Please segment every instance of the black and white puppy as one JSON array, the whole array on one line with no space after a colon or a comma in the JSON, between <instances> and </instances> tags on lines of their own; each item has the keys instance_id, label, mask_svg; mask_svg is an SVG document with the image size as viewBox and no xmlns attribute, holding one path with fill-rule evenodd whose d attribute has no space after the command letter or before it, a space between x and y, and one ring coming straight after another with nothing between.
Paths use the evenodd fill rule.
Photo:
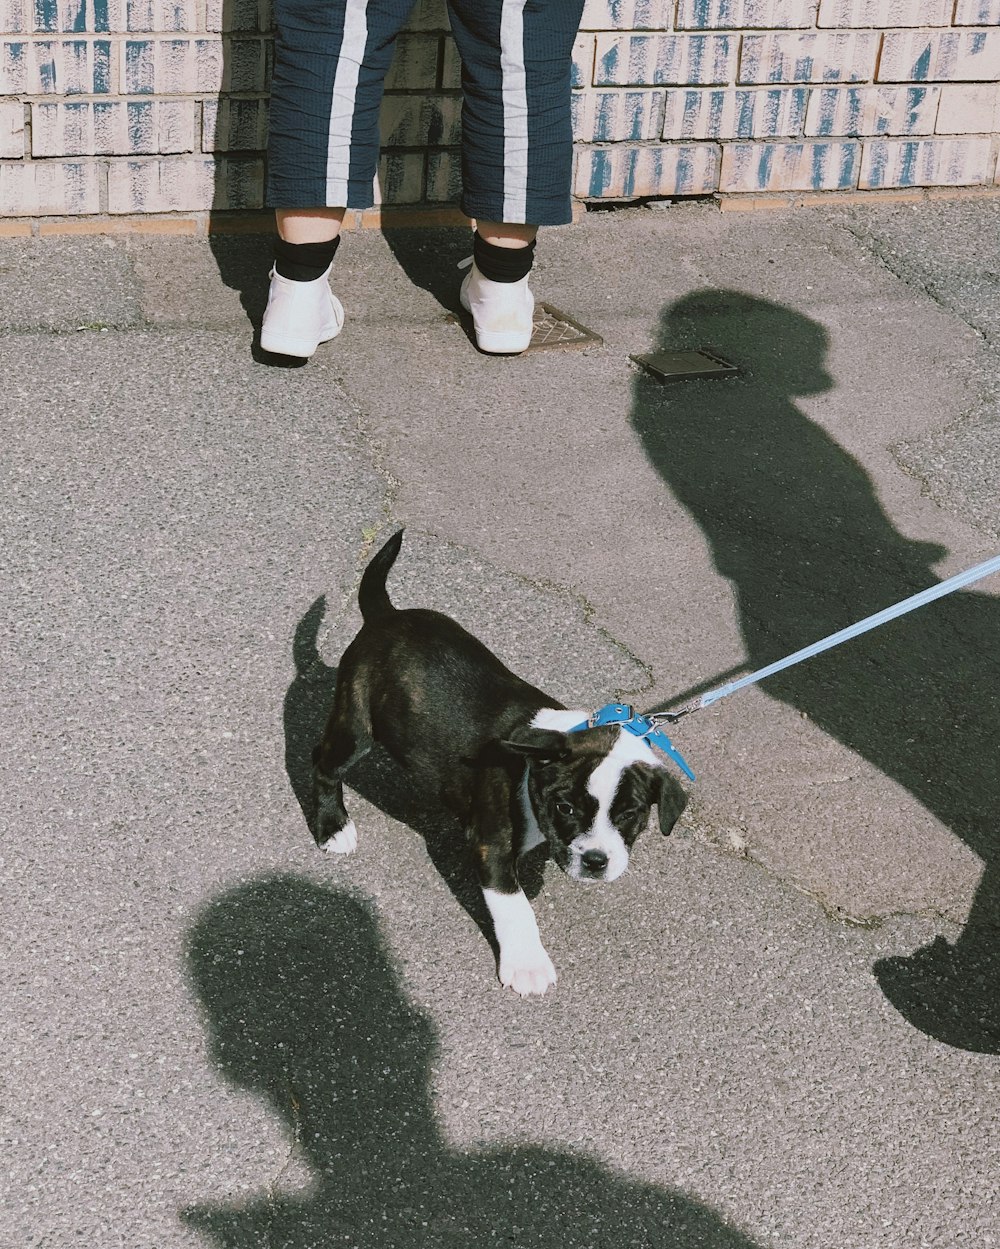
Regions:
<instances>
[{"instance_id":1,"label":"black and white puppy","mask_svg":"<svg viewBox=\"0 0 1000 1249\"><path fill-rule=\"evenodd\" d=\"M614 725L576 730L588 713L565 708L512 673L486 647L446 615L425 609L396 610L388 597L385 581L402 545L400 530L377 553L363 574L358 600L364 624L340 660L331 715L313 757L317 804L315 838L321 848L343 854L355 851L358 833L345 808L342 784L346 771L378 741L423 791L456 813L466 833L499 946L499 980L522 995L543 994L556 980L555 969L541 942L534 913L518 882L517 863L521 854L544 842L558 865L577 881L613 881L627 869L630 849L657 805L661 832L668 834L686 804L685 792L647 742Z\"/></svg>"}]
</instances>

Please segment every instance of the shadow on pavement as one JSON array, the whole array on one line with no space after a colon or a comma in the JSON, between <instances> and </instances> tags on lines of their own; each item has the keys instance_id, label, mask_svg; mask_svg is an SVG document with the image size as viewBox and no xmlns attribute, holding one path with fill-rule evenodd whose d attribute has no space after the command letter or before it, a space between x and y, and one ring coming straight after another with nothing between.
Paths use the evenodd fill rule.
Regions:
<instances>
[{"instance_id":1,"label":"shadow on pavement","mask_svg":"<svg viewBox=\"0 0 1000 1249\"><path fill-rule=\"evenodd\" d=\"M239 212L259 213L263 200L263 172L266 161L266 114L268 83L273 70L273 50L265 40L262 52L258 38L272 23L261 8L234 0L221 0L222 61L221 88L210 110L206 104L206 139L214 165L214 187L208 241L224 285L238 292L250 329L253 361L276 368L301 368L306 360L264 352L260 346L260 327L267 300L274 233L240 233ZM472 229L418 229L401 227L384 229L384 237L400 265L415 286L428 290L448 312L459 311L458 292L462 275L457 268L458 261L472 254ZM384 207L410 207L405 188L383 170L380 176ZM267 87L262 90L258 77L260 56L265 55ZM426 137L429 152L444 141L441 133ZM446 26L443 5L439 4L440 26Z\"/></svg>"},{"instance_id":2,"label":"shadow on pavement","mask_svg":"<svg viewBox=\"0 0 1000 1249\"><path fill-rule=\"evenodd\" d=\"M426 229L383 227L383 235L393 255L413 285L430 293L445 310L456 314L460 312L459 291L464 273L458 269L459 262L472 255L472 229L454 228Z\"/></svg>"},{"instance_id":3,"label":"shadow on pavement","mask_svg":"<svg viewBox=\"0 0 1000 1249\"><path fill-rule=\"evenodd\" d=\"M644 375L635 380L632 420L652 465L705 532L718 570L733 583L749 669L757 668L939 581L932 567L944 549L910 540L893 527L861 465L795 406L794 397L818 394L835 384L825 369L826 334L818 324L784 307L734 291L703 289L662 310L659 347L707 347L742 367L740 379L663 386ZM974 1051L1000 1053L1000 773L996 761L1000 727L1000 601L964 591L767 680L766 694L790 705L908 790L984 861L984 871L967 924L954 946L939 938L910 957L886 959L874 971L887 998L919 1030L951 1045Z\"/></svg>"},{"instance_id":4,"label":"shadow on pavement","mask_svg":"<svg viewBox=\"0 0 1000 1249\"><path fill-rule=\"evenodd\" d=\"M186 947L190 978L207 1014L211 1058L228 1081L261 1097L284 1120L298 1155L312 1173L309 1188L283 1193L280 1180L245 1202L186 1207L180 1218L221 1249L311 1249L344 1245L364 1249L511 1244L523 1249L595 1249L622 1246L695 1249L754 1249L753 1243L691 1198L621 1178L588 1157L538 1146L504 1147L463 1154L448 1147L435 1122L429 1080L436 1044L430 1020L407 1001L369 905L343 891L324 889L294 877L277 877L242 886L207 907L191 931Z\"/></svg>"},{"instance_id":5,"label":"shadow on pavement","mask_svg":"<svg viewBox=\"0 0 1000 1249\"><path fill-rule=\"evenodd\" d=\"M210 224L209 245L224 284L237 292L248 322L247 328L251 354L255 362L279 368L301 368L308 362L304 359L265 352L260 345L260 329L267 300L273 256L273 235L214 233Z\"/></svg>"}]
</instances>

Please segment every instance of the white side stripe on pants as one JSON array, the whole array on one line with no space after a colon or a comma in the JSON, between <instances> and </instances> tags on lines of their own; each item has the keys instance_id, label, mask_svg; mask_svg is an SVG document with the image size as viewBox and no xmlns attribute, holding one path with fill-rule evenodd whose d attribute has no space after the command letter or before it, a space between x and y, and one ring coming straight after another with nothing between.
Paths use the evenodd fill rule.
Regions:
<instances>
[{"instance_id":1,"label":"white side stripe on pants","mask_svg":"<svg viewBox=\"0 0 1000 1249\"><path fill-rule=\"evenodd\" d=\"M331 206L346 206L347 194L350 167L351 141L359 75L368 37L368 0L347 0L343 38L334 82L328 133L326 187L326 205Z\"/></svg>"},{"instance_id":2,"label":"white side stripe on pants","mask_svg":"<svg viewBox=\"0 0 1000 1249\"><path fill-rule=\"evenodd\" d=\"M525 223L528 163L528 110L524 56L523 11L527 0L503 0L500 31L504 141L504 200L503 221L514 223Z\"/></svg>"}]
</instances>

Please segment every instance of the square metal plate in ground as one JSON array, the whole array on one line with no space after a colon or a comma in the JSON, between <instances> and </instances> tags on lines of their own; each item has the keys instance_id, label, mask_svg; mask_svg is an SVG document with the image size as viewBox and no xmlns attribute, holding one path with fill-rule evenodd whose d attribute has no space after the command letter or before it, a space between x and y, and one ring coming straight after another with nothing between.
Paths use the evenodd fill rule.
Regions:
<instances>
[{"instance_id":1,"label":"square metal plate in ground","mask_svg":"<svg viewBox=\"0 0 1000 1249\"><path fill-rule=\"evenodd\" d=\"M534 310L532 337L528 351L556 348L578 348L603 345L603 338L585 327L567 314L547 303L536 303Z\"/></svg>"},{"instance_id":2,"label":"square metal plate in ground","mask_svg":"<svg viewBox=\"0 0 1000 1249\"><path fill-rule=\"evenodd\" d=\"M603 345L603 338L582 325L567 314L547 303L536 302L534 309L532 335L530 343L524 354L538 350L561 348L583 348ZM471 317L464 311L461 317L449 313L447 320L460 325L474 342Z\"/></svg>"},{"instance_id":3,"label":"square metal plate in ground","mask_svg":"<svg viewBox=\"0 0 1000 1249\"><path fill-rule=\"evenodd\" d=\"M630 355L633 360L662 382L673 382L697 379L738 376L739 369L712 353L703 350L672 351L662 350L643 355Z\"/></svg>"}]
</instances>

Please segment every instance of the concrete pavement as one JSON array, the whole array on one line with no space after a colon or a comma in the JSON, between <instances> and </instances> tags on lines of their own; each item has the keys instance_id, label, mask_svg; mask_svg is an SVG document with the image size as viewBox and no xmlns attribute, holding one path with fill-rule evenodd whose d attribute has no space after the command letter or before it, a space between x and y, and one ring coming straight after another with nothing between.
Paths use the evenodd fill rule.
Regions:
<instances>
[{"instance_id":1,"label":"concrete pavement","mask_svg":"<svg viewBox=\"0 0 1000 1249\"><path fill-rule=\"evenodd\" d=\"M2 243L3 551L2 934L0 1244L16 1247L444 1246L709 1246L713 1249L946 1249L1000 1244L997 766L1000 584L990 582L680 723L674 736L700 776L690 808L669 842L647 833L621 882L587 890L547 870L534 906L561 980L545 1000L522 1002L501 989L441 813L421 807L383 760L359 768L351 807L361 834L357 855L333 862L314 851L306 826L308 755L330 699L338 656L358 623L352 596L367 553L400 522L408 532L390 589L397 602L447 609L521 673L572 706L624 697L648 709L743 665L755 667L998 551L1000 200L727 215L703 204L599 214L543 236L533 288L604 337L601 349L484 358L449 320L468 239L451 230L350 235L336 260L347 328L303 368L278 368L253 357L251 326L267 289L265 240L53 239ZM658 386L628 360L657 346L710 346L742 368L740 379Z\"/></svg>"}]
</instances>

